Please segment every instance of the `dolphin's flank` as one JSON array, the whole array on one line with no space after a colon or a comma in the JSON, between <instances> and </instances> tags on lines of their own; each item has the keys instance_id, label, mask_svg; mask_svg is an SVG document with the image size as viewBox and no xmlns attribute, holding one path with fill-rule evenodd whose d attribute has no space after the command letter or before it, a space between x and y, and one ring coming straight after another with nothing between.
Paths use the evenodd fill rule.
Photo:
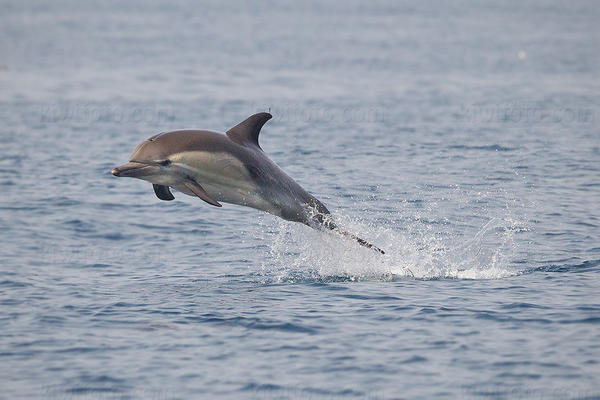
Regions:
<instances>
[{"instance_id":1,"label":"dolphin's flank","mask_svg":"<svg viewBox=\"0 0 600 400\"><path fill-rule=\"evenodd\" d=\"M337 227L324 204L310 194L268 158L259 145L258 139L261 128L272 116L268 113L259 113L253 115L229 130L225 134L203 130L183 130L157 134L138 145L130 157L130 162L113 169L112 174L119 177L133 177L151 182L157 198L167 201L173 200L172 188L191 196L196 196L212 206L222 207L221 202L246 206L267 212L289 221L300 222L316 229L329 229L357 241L361 245L385 254L383 250L360 238Z\"/></svg>"}]
</instances>

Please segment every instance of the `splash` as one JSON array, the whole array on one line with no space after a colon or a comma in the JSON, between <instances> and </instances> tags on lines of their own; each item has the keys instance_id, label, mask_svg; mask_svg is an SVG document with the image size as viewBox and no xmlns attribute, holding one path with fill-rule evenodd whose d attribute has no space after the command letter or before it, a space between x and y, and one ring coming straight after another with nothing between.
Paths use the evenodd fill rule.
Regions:
<instances>
[{"instance_id":1,"label":"splash","mask_svg":"<svg viewBox=\"0 0 600 400\"><path fill-rule=\"evenodd\" d=\"M511 262L516 247L515 234L527 230L519 220L508 215L501 217L489 217L486 222L466 233L461 233L457 226L447 223L424 223L417 218L410 221L392 218L370 223L363 220L338 213L336 221L348 231L355 232L386 251L384 256L338 234L313 230L300 224L276 221L265 229L265 238L270 244L268 262L261 268L264 281L277 283L286 282L385 281L393 281L405 279L497 279L517 275L521 272Z\"/></svg>"}]
</instances>

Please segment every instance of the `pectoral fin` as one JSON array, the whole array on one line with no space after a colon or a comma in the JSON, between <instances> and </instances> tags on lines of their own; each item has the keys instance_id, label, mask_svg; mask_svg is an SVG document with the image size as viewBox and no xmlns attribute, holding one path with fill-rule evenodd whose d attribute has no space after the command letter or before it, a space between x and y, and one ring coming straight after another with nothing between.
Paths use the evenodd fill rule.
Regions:
<instances>
[{"instance_id":1,"label":"pectoral fin","mask_svg":"<svg viewBox=\"0 0 600 400\"><path fill-rule=\"evenodd\" d=\"M184 182L185 186L197 196L206 202L210 204L219 207L223 207L220 203L212 198L205 190L201 185L194 180L189 179Z\"/></svg>"},{"instance_id":2,"label":"pectoral fin","mask_svg":"<svg viewBox=\"0 0 600 400\"><path fill-rule=\"evenodd\" d=\"M153 184L154 191L156 195L160 200L169 201L174 200L174 197L170 190L168 186L162 185Z\"/></svg>"}]
</instances>

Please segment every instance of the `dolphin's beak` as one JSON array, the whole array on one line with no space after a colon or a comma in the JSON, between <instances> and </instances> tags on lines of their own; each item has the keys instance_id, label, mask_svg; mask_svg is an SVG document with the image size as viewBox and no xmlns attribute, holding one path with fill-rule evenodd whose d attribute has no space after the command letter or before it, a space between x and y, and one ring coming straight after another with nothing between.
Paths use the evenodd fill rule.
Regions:
<instances>
[{"instance_id":1,"label":"dolphin's beak","mask_svg":"<svg viewBox=\"0 0 600 400\"><path fill-rule=\"evenodd\" d=\"M111 171L112 175L119 177L138 177L142 176L147 175L149 169L154 166L138 162L129 162L115 168Z\"/></svg>"}]
</instances>

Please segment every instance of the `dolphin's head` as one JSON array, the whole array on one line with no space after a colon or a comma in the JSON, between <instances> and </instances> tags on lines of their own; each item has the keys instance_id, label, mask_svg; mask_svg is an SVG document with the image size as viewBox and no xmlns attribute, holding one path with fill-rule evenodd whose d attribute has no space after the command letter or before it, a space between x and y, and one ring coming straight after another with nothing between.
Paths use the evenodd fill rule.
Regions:
<instances>
[{"instance_id":1,"label":"dolphin's head","mask_svg":"<svg viewBox=\"0 0 600 400\"><path fill-rule=\"evenodd\" d=\"M153 177L167 173L171 163L168 152L166 152L164 144L155 140L160 134L152 137L138 145L130 157L129 162L113 169L111 172L114 176L121 177L130 177L153 181Z\"/></svg>"}]
</instances>

